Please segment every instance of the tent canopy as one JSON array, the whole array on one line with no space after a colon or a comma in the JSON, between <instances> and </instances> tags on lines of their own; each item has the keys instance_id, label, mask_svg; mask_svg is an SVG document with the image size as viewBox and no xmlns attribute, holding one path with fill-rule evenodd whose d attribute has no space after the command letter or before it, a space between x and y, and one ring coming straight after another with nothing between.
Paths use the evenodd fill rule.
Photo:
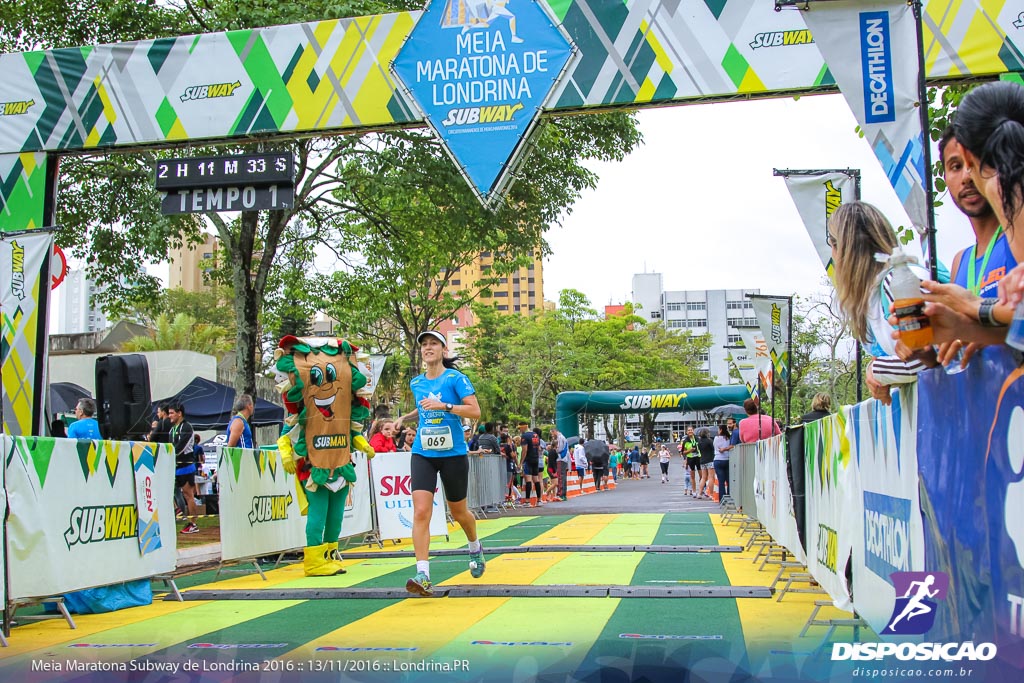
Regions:
<instances>
[{"instance_id":1,"label":"tent canopy","mask_svg":"<svg viewBox=\"0 0 1024 683\"><path fill-rule=\"evenodd\" d=\"M174 395L153 402L154 412L157 405L164 402L181 401L185 410L185 418L196 430L226 429L232 415L231 411L236 395L235 389L197 376L183 389ZM280 424L284 417L284 409L266 400L255 397L255 412L249 424L257 427Z\"/></svg>"},{"instance_id":2,"label":"tent canopy","mask_svg":"<svg viewBox=\"0 0 1024 683\"><path fill-rule=\"evenodd\" d=\"M73 412L79 400L83 398L93 398L89 391L82 387L76 384L68 382L54 382L50 384L50 414L59 414Z\"/></svg>"}]
</instances>

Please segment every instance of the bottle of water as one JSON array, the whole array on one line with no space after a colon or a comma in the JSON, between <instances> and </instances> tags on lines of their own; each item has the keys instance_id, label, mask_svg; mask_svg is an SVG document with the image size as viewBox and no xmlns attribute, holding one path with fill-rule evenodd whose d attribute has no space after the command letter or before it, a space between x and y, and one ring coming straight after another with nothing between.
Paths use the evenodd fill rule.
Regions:
<instances>
[{"instance_id":1,"label":"bottle of water","mask_svg":"<svg viewBox=\"0 0 1024 683\"><path fill-rule=\"evenodd\" d=\"M929 320L924 311L924 303L920 288L921 281L912 271L909 266L915 260L900 248L896 248L890 257L889 262L892 270L891 289L894 300L894 313L898 320L898 328L900 332L900 338L911 350L920 350L931 346L933 342L933 331Z\"/></svg>"}]
</instances>

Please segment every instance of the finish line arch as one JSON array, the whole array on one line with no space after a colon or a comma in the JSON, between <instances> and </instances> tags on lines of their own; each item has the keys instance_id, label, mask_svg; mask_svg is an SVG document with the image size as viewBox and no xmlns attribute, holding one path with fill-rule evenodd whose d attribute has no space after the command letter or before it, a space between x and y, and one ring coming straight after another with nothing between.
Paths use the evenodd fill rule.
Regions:
<instances>
[{"instance_id":1,"label":"finish line arch","mask_svg":"<svg viewBox=\"0 0 1024 683\"><path fill-rule=\"evenodd\" d=\"M405 44L426 45L429 41L407 41L426 12L406 11L379 15L317 20L297 24L0 55L0 235L7 237L55 226L59 155L88 152L177 147L192 142L240 142L288 137L423 127L429 120L396 83L390 69ZM836 78L818 47L831 41L816 42L800 11L779 12L784 7L805 9L818 0L724 0L686 4L633 0L629 3L535 0L577 51L563 68L544 75L552 88L539 105L520 109L555 115L768 97L784 97L837 91ZM935 85L1024 71L1024 57L1016 42L1015 12L995 13L980 3L949 3L944 0L912 0L922 35L896 44L924 56L924 80ZM16 435L44 433L47 290L26 279L24 290L0 292L4 341L0 367L4 389L3 432ZM466 3L460 1L441 19L441 28L469 27ZM21 263L24 245L1 239L3 262ZM530 35L501 43L501 51L515 43L535 46L533 66L539 68L543 46ZM520 111L511 105L485 108L491 123ZM441 86L448 76L429 70L423 76ZM886 10L906 12L903 1L891 0ZM903 171L917 167L895 150ZM525 150L530 124L513 148ZM46 260L30 274L35 278L49 270ZM477 41L467 40L460 49L477 51ZM498 22L493 31L508 31L510 22ZM515 163L505 160L510 176ZM496 42L483 51L499 51ZM471 113L457 107L447 113Z\"/></svg>"},{"instance_id":2,"label":"finish line arch","mask_svg":"<svg viewBox=\"0 0 1024 683\"><path fill-rule=\"evenodd\" d=\"M678 412L705 410L732 403L741 404L751 395L744 385L720 386L672 389L582 392L562 392L556 398L555 406L556 416L556 428L567 438L579 435L578 416L582 414L606 414Z\"/></svg>"}]
</instances>

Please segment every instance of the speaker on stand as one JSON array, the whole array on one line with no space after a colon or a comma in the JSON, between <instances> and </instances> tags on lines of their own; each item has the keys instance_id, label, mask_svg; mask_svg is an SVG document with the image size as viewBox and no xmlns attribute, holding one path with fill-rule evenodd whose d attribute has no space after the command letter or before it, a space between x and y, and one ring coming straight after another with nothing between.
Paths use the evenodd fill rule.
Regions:
<instances>
[{"instance_id":1,"label":"speaker on stand","mask_svg":"<svg viewBox=\"0 0 1024 683\"><path fill-rule=\"evenodd\" d=\"M96 360L95 377L97 408L97 418L102 436L107 440L126 440L142 438L149 432L152 408L147 357L140 354L102 356Z\"/></svg>"}]
</instances>

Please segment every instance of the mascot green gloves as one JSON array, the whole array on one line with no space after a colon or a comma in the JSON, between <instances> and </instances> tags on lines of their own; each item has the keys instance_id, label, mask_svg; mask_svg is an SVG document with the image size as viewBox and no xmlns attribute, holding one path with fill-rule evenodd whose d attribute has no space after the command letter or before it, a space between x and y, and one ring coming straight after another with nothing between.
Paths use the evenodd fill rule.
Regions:
<instances>
[{"instance_id":1,"label":"mascot green gloves","mask_svg":"<svg viewBox=\"0 0 1024 683\"><path fill-rule=\"evenodd\" d=\"M369 402L358 393L368 382L355 363L357 349L344 339L301 339L290 335L281 339L275 358L286 409L290 415L278 444L284 469L295 475L300 508L307 517L304 568L306 576L329 576L345 572L337 558L337 548L346 502L351 486L356 480L355 467L351 460L352 450L362 451L371 459L375 453L362 435L362 422L370 416Z\"/></svg>"}]
</instances>

